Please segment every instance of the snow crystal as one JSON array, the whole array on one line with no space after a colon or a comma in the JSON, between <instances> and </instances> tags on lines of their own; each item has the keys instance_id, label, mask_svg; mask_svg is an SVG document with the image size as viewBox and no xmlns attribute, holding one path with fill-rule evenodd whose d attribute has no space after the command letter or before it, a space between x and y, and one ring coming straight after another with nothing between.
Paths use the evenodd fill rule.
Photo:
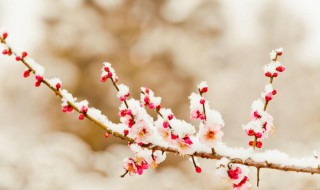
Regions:
<instances>
[{"instance_id":1,"label":"snow crystal","mask_svg":"<svg viewBox=\"0 0 320 190\"><path fill-rule=\"evenodd\" d=\"M34 60L30 58L25 58L25 60L35 72L35 75L43 76L45 71L45 68L41 65L39 64Z\"/></svg>"},{"instance_id":2,"label":"snow crystal","mask_svg":"<svg viewBox=\"0 0 320 190\"><path fill-rule=\"evenodd\" d=\"M172 129L173 133L179 136L179 138L183 138L183 137L191 135L195 133L196 131L194 126L189 123L188 123L185 121L177 119L172 119L170 122Z\"/></svg>"},{"instance_id":3,"label":"snow crystal","mask_svg":"<svg viewBox=\"0 0 320 190\"><path fill-rule=\"evenodd\" d=\"M78 98L74 98L72 94L67 91L68 90L63 89L62 91L61 89L62 101L64 102L68 101L74 103L77 99Z\"/></svg>"}]
</instances>

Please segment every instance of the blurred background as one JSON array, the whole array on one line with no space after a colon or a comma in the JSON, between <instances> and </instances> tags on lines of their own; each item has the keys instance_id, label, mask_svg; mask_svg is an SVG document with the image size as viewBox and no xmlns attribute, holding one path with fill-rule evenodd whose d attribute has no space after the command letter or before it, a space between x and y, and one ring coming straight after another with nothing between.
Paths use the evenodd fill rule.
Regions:
<instances>
[{"instance_id":1,"label":"blurred background","mask_svg":"<svg viewBox=\"0 0 320 190\"><path fill-rule=\"evenodd\" d=\"M269 112L274 116L276 131L275 135L266 140L264 149L278 149L296 157L311 155L313 150L319 150L320 118L320 86L320 53L320 2L316 0L295 1L289 0L278 1L274 0L267 1L195 0L44 0L0 0L0 25L10 32L9 38L22 50L27 50L31 56L47 68L46 77L61 77L63 86L80 99L89 99L90 105L100 109L114 122L118 121L117 115L119 103L112 85L100 84L99 79L102 61L111 61L119 76L120 81L130 86L132 95L137 98L142 85L154 90L157 95L163 97L163 105L172 109L178 117L189 120L188 97L191 92L196 91L196 84L203 80L208 81L210 90L207 96L214 108L221 112L226 123L224 141L231 147L246 147L249 139L240 126L248 122L251 103L259 96L267 81L261 68L269 62L269 53L273 48L284 47L284 54L280 60L288 70L274 81L278 94L270 106ZM156 190L185 189L231 189L230 185L220 180L215 174L215 161L200 160L203 170L202 174L196 174L192 165L187 158L182 158L172 155L156 170L150 169L142 176L118 178L123 172L122 159L132 155L125 143L112 137L104 139L104 132L87 121L77 121L77 114L68 115L61 112L60 101L46 87L34 88L34 79L30 77L25 81L22 76L24 68L11 59L0 56L0 89L0 190L53 190L152 189ZM320 189L320 176L267 170L261 170L260 189ZM251 168L251 182L255 185L256 171Z\"/></svg>"}]
</instances>

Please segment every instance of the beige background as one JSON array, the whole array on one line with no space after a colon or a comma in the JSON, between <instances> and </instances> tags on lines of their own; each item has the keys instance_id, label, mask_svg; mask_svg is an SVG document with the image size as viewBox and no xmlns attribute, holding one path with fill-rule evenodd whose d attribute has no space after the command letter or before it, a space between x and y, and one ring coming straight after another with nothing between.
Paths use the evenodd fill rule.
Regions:
<instances>
[{"instance_id":1,"label":"beige background","mask_svg":"<svg viewBox=\"0 0 320 190\"><path fill-rule=\"evenodd\" d=\"M319 83L320 39L319 2L315 0L297 1L262 1L246 0L242 1L172 0L65 0L53 1L29 0L0 0L0 24L10 30L10 37L19 48L28 50L31 56L47 68L46 76L62 78L64 86L80 99L88 99L91 105L101 109L112 121L118 121L117 112L118 102L112 85L104 85L99 82L101 62L107 60L112 62L122 82L130 86L133 96L138 98L139 86L150 87L163 98L164 107L170 107L178 117L188 119L188 95L196 89L196 84L204 79L208 81L210 90L207 96L213 107L221 112L226 123L224 140L228 145L246 147L249 139L241 129L241 125L248 121L251 102L258 97L267 80L263 75L262 68L269 60L269 51L274 48L283 47L285 51L281 60L288 70L275 81L275 87L279 93L270 106L270 111L275 120L276 134L265 142L265 149L278 149L296 157L311 155L313 150L319 150L320 141L318 137L320 133L319 103L320 91ZM192 165L187 159L171 155L157 170L150 170L143 176L119 178L123 171L121 165L123 158L132 155L124 143L114 138L104 139L102 131L87 121L79 122L76 114L70 115L61 113L60 102L47 88L33 88L34 79L30 78L25 81L22 76L23 67L12 60L0 56L0 121L0 189L54 190L59 189L206 189L232 189L228 185L215 176L215 161L201 160L203 173L199 175L195 173ZM319 176L261 170L261 189L320 189ZM251 169L251 182L255 184L255 170Z\"/></svg>"}]
</instances>

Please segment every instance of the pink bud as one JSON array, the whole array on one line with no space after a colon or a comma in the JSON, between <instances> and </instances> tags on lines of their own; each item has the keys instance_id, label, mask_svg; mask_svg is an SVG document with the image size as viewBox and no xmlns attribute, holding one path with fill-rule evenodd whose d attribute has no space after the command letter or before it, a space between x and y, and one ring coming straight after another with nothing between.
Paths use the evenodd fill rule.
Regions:
<instances>
[{"instance_id":1,"label":"pink bud","mask_svg":"<svg viewBox=\"0 0 320 190\"><path fill-rule=\"evenodd\" d=\"M129 133L129 130L124 130L124 134L126 137Z\"/></svg>"},{"instance_id":2,"label":"pink bud","mask_svg":"<svg viewBox=\"0 0 320 190\"><path fill-rule=\"evenodd\" d=\"M169 120L172 120L174 116L173 114L170 114L168 117Z\"/></svg>"},{"instance_id":3,"label":"pink bud","mask_svg":"<svg viewBox=\"0 0 320 190\"><path fill-rule=\"evenodd\" d=\"M285 69L285 67L281 66L279 66L275 69L279 72L283 72Z\"/></svg>"},{"instance_id":4,"label":"pink bud","mask_svg":"<svg viewBox=\"0 0 320 190\"><path fill-rule=\"evenodd\" d=\"M249 141L249 146L253 146L253 141Z\"/></svg>"},{"instance_id":5,"label":"pink bud","mask_svg":"<svg viewBox=\"0 0 320 190\"><path fill-rule=\"evenodd\" d=\"M37 75L35 77L36 80L41 82L43 80L43 76Z\"/></svg>"},{"instance_id":6,"label":"pink bud","mask_svg":"<svg viewBox=\"0 0 320 190\"><path fill-rule=\"evenodd\" d=\"M125 101L127 99L123 96L121 96L120 99L120 101Z\"/></svg>"},{"instance_id":7,"label":"pink bud","mask_svg":"<svg viewBox=\"0 0 320 190\"><path fill-rule=\"evenodd\" d=\"M41 81L36 81L35 86L35 87L39 87L41 85Z\"/></svg>"},{"instance_id":8,"label":"pink bud","mask_svg":"<svg viewBox=\"0 0 320 190\"><path fill-rule=\"evenodd\" d=\"M59 83L56 84L56 88L58 91L61 87L61 84Z\"/></svg>"},{"instance_id":9,"label":"pink bud","mask_svg":"<svg viewBox=\"0 0 320 190\"><path fill-rule=\"evenodd\" d=\"M109 133L107 131L104 136L106 138L110 137L109 136Z\"/></svg>"},{"instance_id":10,"label":"pink bud","mask_svg":"<svg viewBox=\"0 0 320 190\"><path fill-rule=\"evenodd\" d=\"M110 78L114 75L110 72L108 72L107 77Z\"/></svg>"},{"instance_id":11,"label":"pink bud","mask_svg":"<svg viewBox=\"0 0 320 190\"><path fill-rule=\"evenodd\" d=\"M259 140L256 144L257 149L258 148L261 148L262 146L262 142L260 141Z\"/></svg>"},{"instance_id":12,"label":"pink bud","mask_svg":"<svg viewBox=\"0 0 320 190\"><path fill-rule=\"evenodd\" d=\"M21 57L20 56L16 56L15 60L16 58L16 61L20 61L21 59Z\"/></svg>"},{"instance_id":13,"label":"pink bud","mask_svg":"<svg viewBox=\"0 0 320 190\"><path fill-rule=\"evenodd\" d=\"M205 104L205 99L201 99L200 102L200 104L203 104L201 105Z\"/></svg>"},{"instance_id":14,"label":"pink bud","mask_svg":"<svg viewBox=\"0 0 320 190\"><path fill-rule=\"evenodd\" d=\"M190 138L191 137L187 136L183 138L184 142L189 145L192 145L193 143Z\"/></svg>"},{"instance_id":15,"label":"pink bud","mask_svg":"<svg viewBox=\"0 0 320 190\"><path fill-rule=\"evenodd\" d=\"M273 95L276 95L277 93L276 89L275 91L274 89L272 92Z\"/></svg>"},{"instance_id":16,"label":"pink bud","mask_svg":"<svg viewBox=\"0 0 320 190\"><path fill-rule=\"evenodd\" d=\"M268 73L265 73L266 78L267 77L271 77L271 73L270 72L266 72Z\"/></svg>"},{"instance_id":17,"label":"pink bud","mask_svg":"<svg viewBox=\"0 0 320 190\"><path fill-rule=\"evenodd\" d=\"M201 167L197 166L196 165L195 169L197 173L201 173L202 171Z\"/></svg>"},{"instance_id":18,"label":"pink bud","mask_svg":"<svg viewBox=\"0 0 320 190\"><path fill-rule=\"evenodd\" d=\"M199 91L202 93L204 93L208 92L208 87L204 87Z\"/></svg>"},{"instance_id":19,"label":"pink bud","mask_svg":"<svg viewBox=\"0 0 320 190\"><path fill-rule=\"evenodd\" d=\"M172 134L171 133L171 138L174 140L178 138L178 135Z\"/></svg>"},{"instance_id":20,"label":"pink bud","mask_svg":"<svg viewBox=\"0 0 320 190\"><path fill-rule=\"evenodd\" d=\"M122 117L126 116L127 114L127 110L122 110L119 112L119 116Z\"/></svg>"},{"instance_id":21,"label":"pink bud","mask_svg":"<svg viewBox=\"0 0 320 190\"><path fill-rule=\"evenodd\" d=\"M258 138L261 138L262 136L262 134L261 133L257 133L254 135Z\"/></svg>"},{"instance_id":22,"label":"pink bud","mask_svg":"<svg viewBox=\"0 0 320 190\"><path fill-rule=\"evenodd\" d=\"M147 95L144 99L144 103L147 104L149 104L150 100L148 96Z\"/></svg>"},{"instance_id":23,"label":"pink bud","mask_svg":"<svg viewBox=\"0 0 320 190\"><path fill-rule=\"evenodd\" d=\"M8 54L8 49L7 51L6 49L2 51L3 56L4 55Z\"/></svg>"},{"instance_id":24,"label":"pink bud","mask_svg":"<svg viewBox=\"0 0 320 190\"><path fill-rule=\"evenodd\" d=\"M102 76L100 79L101 82L106 82L108 78L107 76Z\"/></svg>"},{"instance_id":25,"label":"pink bud","mask_svg":"<svg viewBox=\"0 0 320 190\"><path fill-rule=\"evenodd\" d=\"M22 52L22 58L23 58L27 57L28 53L26 52Z\"/></svg>"},{"instance_id":26,"label":"pink bud","mask_svg":"<svg viewBox=\"0 0 320 190\"><path fill-rule=\"evenodd\" d=\"M134 123L133 119L129 119L128 127L131 128L134 124Z\"/></svg>"},{"instance_id":27,"label":"pink bud","mask_svg":"<svg viewBox=\"0 0 320 190\"><path fill-rule=\"evenodd\" d=\"M168 128L169 127L169 123L167 122L163 122L163 126L164 128Z\"/></svg>"},{"instance_id":28,"label":"pink bud","mask_svg":"<svg viewBox=\"0 0 320 190\"><path fill-rule=\"evenodd\" d=\"M278 73L273 73L272 77L277 77L278 75Z\"/></svg>"},{"instance_id":29,"label":"pink bud","mask_svg":"<svg viewBox=\"0 0 320 190\"><path fill-rule=\"evenodd\" d=\"M80 114L78 118L79 120L83 120L85 117L85 115L84 114Z\"/></svg>"},{"instance_id":30,"label":"pink bud","mask_svg":"<svg viewBox=\"0 0 320 190\"><path fill-rule=\"evenodd\" d=\"M24 78L25 78L29 77L30 73L30 70L25 70L23 74Z\"/></svg>"},{"instance_id":31,"label":"pink bud","mask_svg":"<svg viewBox=\"0 0 320 190\"><path fill-rule=\"evenodd\" d=\"M68 105L64 106L63 105L62 110L63 112L67 112L68 110Z\"/></svg>"},{"instance_id":32,"label":"pink bud","mask_svg":"<svg viewBox=\"0 0 320 190\"><path fill-rule=\"evenodd\" d=\"M261 118L261 117L258 112L259 111L255 111L253 114L255 118Z\"/></svg>"},{"instance_id":33,"label":"pink bud","mask_svg":"<svg viewBox=\"0 0 320 190\"><path fill-rule=\"evenodd\" d=\"M155 108L154 104L152 102L151 104L150 102L149 107L151 110Z\"/></svg>"},{"instance_id":34,"label":"pink bud","mask_svg":"<svg viewBox=\"0 0 320 190\"><path fill-rule=\"evenodd\" d=\"M250 129L250 131L249 129L247 133L248 135L249 136L253 136L255 134L254 130Z\"/></svg>"},{"instance_id":35,"label":"pink bud","mask_svg":"<svg viewBox=\"0 0 320 190\"><path fill-rule=\"evenodd\" d=\"M127 115L132 115L132 112L129 108L127 111Z\"/></svg>"},{"instance_id":36,"label":"pink bud","mask_svg":"<svg viewBox=\"0 0 320 190\"><path fill-rule=\"evenodd\" d=\"M104 69L107 73L108 72L110 71L109 67L104 67Z\"/></svg>"},{"instance_id":37,"label":"pink bud","mask_svg":"<svg viewBox=\"0 0 320 190\"><path fill-rule=\"evenodd\" d=\"M206 118L207 117L203 114L200 114L199 118L202 120L205 120Z\"/></svg>"},{"instance_id":38,"label":"pink bud","mask_svg":"<svg viewBox=\"0 0 320 190\"><path fill-rule=\"evenodd\" d=\"M265 99L267 102L272 100L272 96L271 95L267 95L266 94Z\"/></svg>"},{"instance_id":39,"label":"pink bud","mask_svg":"<svg viewBox=\"0 0 320 190\"><path fill-rule=\"evenodd\" d=\"M70 106L68 106L68 112L72 112L74 108Z\"/></svg>"},{"instance_id":40,"label":"pink bud","mask_svg":"<svg viewBox=\"0 0 320 190\"><path fill-rule=\"evenodd\" d=\"M4 40L8 37L8 33L6 32L5 31L2 35L2 37Z\"/></svg>"},{"instance_id":41,"label":"pink bud","mask_svg":"<svg viewBox=\"0 0 320 190\"><path fill-rule=\"evenodd\" d=\"M81 112L85 114L87 113L88 109L88 107L86 106L82 106L81 108Z\"/></svg>"}]
</instances>

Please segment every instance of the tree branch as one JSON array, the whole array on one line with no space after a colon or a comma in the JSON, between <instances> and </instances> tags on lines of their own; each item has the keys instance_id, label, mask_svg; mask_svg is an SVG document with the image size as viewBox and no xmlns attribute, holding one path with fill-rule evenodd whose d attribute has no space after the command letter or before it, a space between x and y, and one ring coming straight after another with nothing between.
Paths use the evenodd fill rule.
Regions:
<instances>
[{"instance_id":1,"label":"tree branch","mask_svg":"<svg viewBox=\"0 0 320 190\"><path fill-rule=\"evenodd\" d=\"M285 171L290 171L306 173L315 174L320 174L320 166L314 167L302 167L291 165L279 164L275 164L268 161L267 160L263 162L255 161L250 158L244 160L237 158L233 158L229 156L219 154L216 152L211 153L201 152L197 152L188 156L194 157L198 157L206 159L219 160L222 158L226 158L230 159L230 163L240 164L257 168L258 169L264 168ZM87 113L85 117L95 124L101 128L114 136L130 143L135 143L135 140L112 130L94 118L94 117ZM142 145L146 148L153 150L159 150L165 152L173 153L177 155L181 155L176 149L154 145L152 144ZM55 94L61 98L63 97L60 91L55 88L56 87L51 86L47 79L43 78L42 83L43 83L52 90ZM34 68L32 68L28 62L23 58L19 61L22 63L34 74L36 73ZM80 113L82 113L75 104L69 101L66 102L75 110ZM6 40L0 37L0 42L7 45L10 50L12 48L7 44ZM16 56L18 55L14 52L11 52Z\"/></svg>"}]
</instances>

